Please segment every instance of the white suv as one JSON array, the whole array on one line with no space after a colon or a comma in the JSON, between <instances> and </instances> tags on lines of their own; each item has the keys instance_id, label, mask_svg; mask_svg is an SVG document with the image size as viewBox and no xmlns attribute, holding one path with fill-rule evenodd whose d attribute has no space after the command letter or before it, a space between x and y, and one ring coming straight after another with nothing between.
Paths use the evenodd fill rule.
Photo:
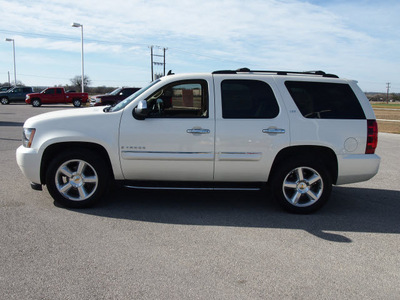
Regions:
<instances>
[{"instance_id":1,"label":"white suv","mask_svg":"<svg viewBox=\"0 0 400 300\"><path fill-rule=\"evenodd\" d=\"M32 117L25 122L23 145L17 149L17 161L22 171L36 190L45 184L55 201L69 207L86 207L92 205L104 195L111 182L118 181L129 187L166 189L170 188L201 189L254 189L269 185L275 198L285 209L298 213L308 213L320 208L329 198L333 184L337 185L368 180L378 172L380 157L374 154L377 143L377 126L374 113L367 99L355 82L322 72L251 71L247 68L234 71L217 71L210 74L193 74L171 75L158 79L113 107L60 111Z\"/></svg>"}]
</instances>

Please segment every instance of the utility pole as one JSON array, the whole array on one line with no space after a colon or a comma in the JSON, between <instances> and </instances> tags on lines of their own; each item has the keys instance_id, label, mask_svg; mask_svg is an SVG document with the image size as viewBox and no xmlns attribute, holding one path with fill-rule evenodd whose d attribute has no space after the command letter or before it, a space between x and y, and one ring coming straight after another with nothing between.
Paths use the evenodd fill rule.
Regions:
<instances>
[{"instance_id":1,"label":"utility pole","mask_svg":"<svg viewBox=\"0 0 400 300\"><path fill-rule=\"evenodd\" d=\"M386 83L387 87L387 104L389 101L389 94L390 84L392 83L388 82Z\"/></svg>"},{"instance_id":2,"label":"utility pole","mask_svg":"<svg viewBox=\"0 0 400 300\"><path fill-rule=\"evenodd\" d=\"M157 79L163 76L165 76L165 71L166 61L165 56L166 58L166 50L168 50L168 48L162 48L163 52L163 54L154 54L154 50L153 52L154 47L161 49L161 48L162 47L150 45L149 47L151 51L151 80ZM154 73L154 66L163 66L163 73ZM164 58L162 62L154 60L154 56L155 58L160 57Z\"/></svg>"}]
</instances>

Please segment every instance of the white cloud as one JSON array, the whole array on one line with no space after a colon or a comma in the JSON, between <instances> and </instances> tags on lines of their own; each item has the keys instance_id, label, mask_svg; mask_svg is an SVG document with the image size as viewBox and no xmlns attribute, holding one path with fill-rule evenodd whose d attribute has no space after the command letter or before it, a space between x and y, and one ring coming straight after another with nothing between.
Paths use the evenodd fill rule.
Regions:
<instances>
[{"instance_id":1,"label":"white cloud","mask_svg":"<svg viewBox=\"0 0 400 300\"><path fill-rule=\"evenodd\" d=\"M149 68L149 45L157 45L170 48L167 52L167 65L171 68L187 72L247 66L253 68L264 69L279 68L295 70L318 69L324 68L329 72L344 74L361 80L368 77L372 81L396 80L399 58L395 57L399 47L399 33L394 32L391 24L400 25L397 16L400 7L396 1L313 1L309 2L297 0L249 0L193 1L177 0L173 1L149 0L128 1L124 0L104 1L91 0L21 1L11 2L0 0L0 5L3 9L3 15L0 21L0 32L10 30L23 33L18 38L19 52L29 49L80 53L80 31L70 26L73 21L84 24L85 54L94 59L99 56L112 62L116 68L121 68L128 63L137 68ZM377 79L365 74L373 69ZM0 46L0 54L7 50ZM104 69L99 69L98 73L104 73Z\"/></svg>"}]
</instances>

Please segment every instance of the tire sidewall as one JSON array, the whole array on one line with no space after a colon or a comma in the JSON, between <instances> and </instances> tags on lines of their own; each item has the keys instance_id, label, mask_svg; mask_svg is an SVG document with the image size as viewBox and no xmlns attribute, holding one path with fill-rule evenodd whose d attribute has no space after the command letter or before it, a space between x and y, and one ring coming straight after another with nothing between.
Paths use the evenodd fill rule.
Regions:
<instances>
[{"instance_id":1,"label":"tire sidewall","mask_svg":"<svg viewBox=\"0 0 400 300\"><path fill-rule=\"evenodd\" d=\"M322 162L309 159L291 159L282 163L278 166L271 182L272 189L275 200L286 210L293 213L304 214L310 213L315 211L321 208L328 200L330 196L332 188L332 180L330 175L326 167ZM301 167L310 168L318 172L322 179L323 186L323 190L322 194L318 200L314 203L309 206L303 207L296 206L290 203L286 198L283 191L283 184L286 177L295 169Z\"/></svg>"},{"instance_id":2,"label":"tire sidewall","mask_svg":"<svg viewBox=\"0 0 400 300\"><path fill-rule=\"evenodd\" d=\"M50 194L56 202L66 207L73 208L84 208L92 206L100 200L107 190L109 179L108 167L102 158L94 152L85 149L83 150L75 150L62 153L55 157L50 163L46 173L46 182L47 188ZM66 162L75 159L81 160L91 165L96 171L98 178L98 184L95 192L87 199L80 201L76 201L65 198L58 190L56 186L56 173L60 166Z\"/></svg>"},{"instance_id":3,"label":"tire sidewall","mask_svg":"<svg viewBox=\"0 0 400 300\"><path fill-rule=\"evenodd\" d=\"M0 99L0 101L2 105L6 105L9 104L9 99L5 97L4 97Z\"/></svg>"},{"instance_id":4,"label":"tire sidewall","mask_svg":"<svg viewBox=\"0 0 400 300\"><path fill-rule=\"evenodd\" d=\"M41 101L38 99L33 99L32 102L32 106L35 107L40 107L41 105Z\"/></svg>"},{"instance_id":5,"label":"tire sidewall","mask_svg":"<svg viewBox=\"0 0 400 300\"><path fill-rule=\"evenodd\" d=\"M81 100L77 99L73 100L73 106L76 107L80 107L82 104Z\"/></svg>"}]
</instances>

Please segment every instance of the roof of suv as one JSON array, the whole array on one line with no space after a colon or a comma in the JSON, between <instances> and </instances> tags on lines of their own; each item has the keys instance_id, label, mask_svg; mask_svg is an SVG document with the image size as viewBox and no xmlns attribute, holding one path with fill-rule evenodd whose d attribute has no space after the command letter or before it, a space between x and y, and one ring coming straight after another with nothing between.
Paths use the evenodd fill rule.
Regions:
<instances>
[{"instance_id":1,"label":"roof of suv","mask_svg":"<svg viewBox=\"0 0 400 300\"><path fill-rule=\"evenodd\" d=\"M253 73L261 74L282 75L305 75L309 76L311 75L324 77L335 78L340 78L337 76L338 75L325 73L325 72L320 70L316 71L307 71L301 72L287 71L283 71L261 70L251 70L247 68L239 68L241 69L233 70L220 70L212 72L212 74L235 74L244 73L255 74Z\"/></svg>"}]
</instances>

